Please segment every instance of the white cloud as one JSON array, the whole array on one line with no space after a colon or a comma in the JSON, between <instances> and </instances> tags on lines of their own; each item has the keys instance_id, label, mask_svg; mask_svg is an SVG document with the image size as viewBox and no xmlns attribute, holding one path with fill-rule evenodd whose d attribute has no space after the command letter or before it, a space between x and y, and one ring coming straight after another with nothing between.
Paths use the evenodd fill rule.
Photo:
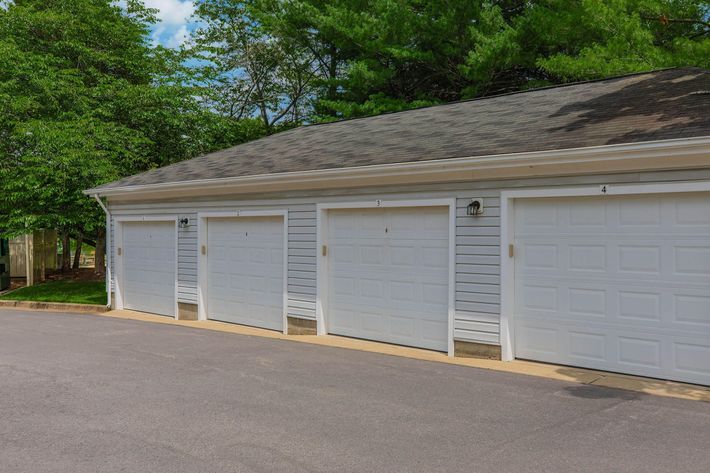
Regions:
<instances>
[{"instance_id":1,"label":"white cloud","mask_svg":"<svg viewBox=\"0 0 710 473\"><path fill-rule=\"evenodd\" d=\"M180 26L184 25L188 22L190 17L195 12L195 7L193 1L169 0L144 0L145 7L152 8L159 10L157 16L161 25L168 26Z\"/></svg>"},{"instance_id":2,"label":"white cloud","mask_svg":"<svg viewBox=\"0 0 710 473\"><path fill-rule=\"evenodd\" d=\"M169 48L178 48L187 41L193 23L191 17L195 10L195 6L192 0L143 0L146 7L158 10L156 16L159 22L153 26L151 34L151 39L154 45L162 45ZM119 4L123 0L118 0Z\"/></svg>"},{"instance_id":3,"label":"white cloud","mask_svg":"<svg viewBox=\"0 0 710 473\"><path fill-rule=\"evenodd\" d=\"M166 29L163 25L158 25L153 28L151 35L151 39L153 44L154 47L163 43L163 38L162 38L165 33Z\"/></svg>"},{"instance_id":4,"label":"white cloud","mask_svg":"<svg viewBox=\"0 0 710 473\"><path fill-rule=\"evenodd\" d=\"M184 44L188 40L189 32L187 26L183 24L168 37L166 41L165 39L162 44L168 48L178 48Z\"/></svg>"}]
</instances>

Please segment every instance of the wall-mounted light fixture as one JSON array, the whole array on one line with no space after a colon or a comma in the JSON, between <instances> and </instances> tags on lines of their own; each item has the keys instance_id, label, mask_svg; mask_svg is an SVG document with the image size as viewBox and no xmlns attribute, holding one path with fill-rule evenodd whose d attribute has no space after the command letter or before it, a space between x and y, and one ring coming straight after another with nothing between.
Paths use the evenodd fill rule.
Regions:
<instances>
[{"instance_id":1,"label":"wall-mounted light fixture","mask_svg":"<svg viewBox=\"0 0 710 473\"><path fill-rule=\"evenodd\" d=\"M178 224L179 222L179 228L187 228L189 223L189 219L187 218L181 218L183 219L179 219Z\"/></svg>"},{"instance_id":2,"label":"wall-mounted light fixture","mask_svg":"<svg viewBox=\"0 0 710 473\"><path fill-rule=\"evenodd\" d=\"M478 216L483 215L484 211L483 198L475 198L468 204L466 214L469 216Z\"/></svg>"}]
</instances>

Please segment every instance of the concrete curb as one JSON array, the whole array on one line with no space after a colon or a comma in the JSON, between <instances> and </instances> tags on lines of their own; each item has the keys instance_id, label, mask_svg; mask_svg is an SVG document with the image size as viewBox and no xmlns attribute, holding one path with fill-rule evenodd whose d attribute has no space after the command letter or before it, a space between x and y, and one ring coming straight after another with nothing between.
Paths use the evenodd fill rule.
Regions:
<instances>
[{"instance_id":1,"label":"concrete curb","mask_svg":"<svg viewBox=\"0 0 710 473\"><path fill-rule=\"evenodd\" d=\"M109 308L103 305L82 304L29 301L0 300L0 308L11 308L37 310L63 312L86 313L91 313L95 314L108 312Z\"/></svg>"}]
</instances>

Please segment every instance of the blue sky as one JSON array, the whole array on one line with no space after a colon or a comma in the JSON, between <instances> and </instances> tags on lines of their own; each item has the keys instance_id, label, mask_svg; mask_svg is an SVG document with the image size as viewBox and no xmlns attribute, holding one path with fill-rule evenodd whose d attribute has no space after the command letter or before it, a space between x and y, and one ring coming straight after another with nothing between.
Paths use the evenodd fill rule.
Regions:
<instances>
[{"instance_id":1,"label":"blue sky","mask_svg":"<svg viewBox=\"0 0 710 473\"><path fill-rule=\"evenodd\" d=\"M151 36L152 41L156 44L160 44L166 47L173 48L178 47L185 42L190 31L194 29L195 25L190 18L194 11L195 6L192 0L142 0L147 7L156 9L159 11L157 15L159 23L154 26Z\"/></svg>"}]
</instances>

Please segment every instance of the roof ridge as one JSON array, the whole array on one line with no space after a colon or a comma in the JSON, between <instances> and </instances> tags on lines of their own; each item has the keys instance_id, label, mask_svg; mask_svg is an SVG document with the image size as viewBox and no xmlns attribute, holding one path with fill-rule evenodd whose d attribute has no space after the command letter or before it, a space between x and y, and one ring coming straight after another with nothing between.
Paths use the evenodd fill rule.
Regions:
<instances>
[{"instance_id":1,"label":"roof ridge","mask_svg":"<svg viewBox=\"0 0 710 473\"><path fill-rule=\"evenodd\" d=\"M481 101L503 97L522 94L562 88L586 84L616 80L631 77L656 73L673 70L699 70L705 72L709 72L702 67L692 66L677 66L672 67L636 72L601 78L570 82L523 90L519 90L486 96L476 97L437 104L427 105L401 110L389 111L373 115L353 117L330 121L306 124L286 130L286 132L303 128L329 125L358 120L368 119L396 114L447 106L471 102Z\"/></svg>"}]
</instances>

